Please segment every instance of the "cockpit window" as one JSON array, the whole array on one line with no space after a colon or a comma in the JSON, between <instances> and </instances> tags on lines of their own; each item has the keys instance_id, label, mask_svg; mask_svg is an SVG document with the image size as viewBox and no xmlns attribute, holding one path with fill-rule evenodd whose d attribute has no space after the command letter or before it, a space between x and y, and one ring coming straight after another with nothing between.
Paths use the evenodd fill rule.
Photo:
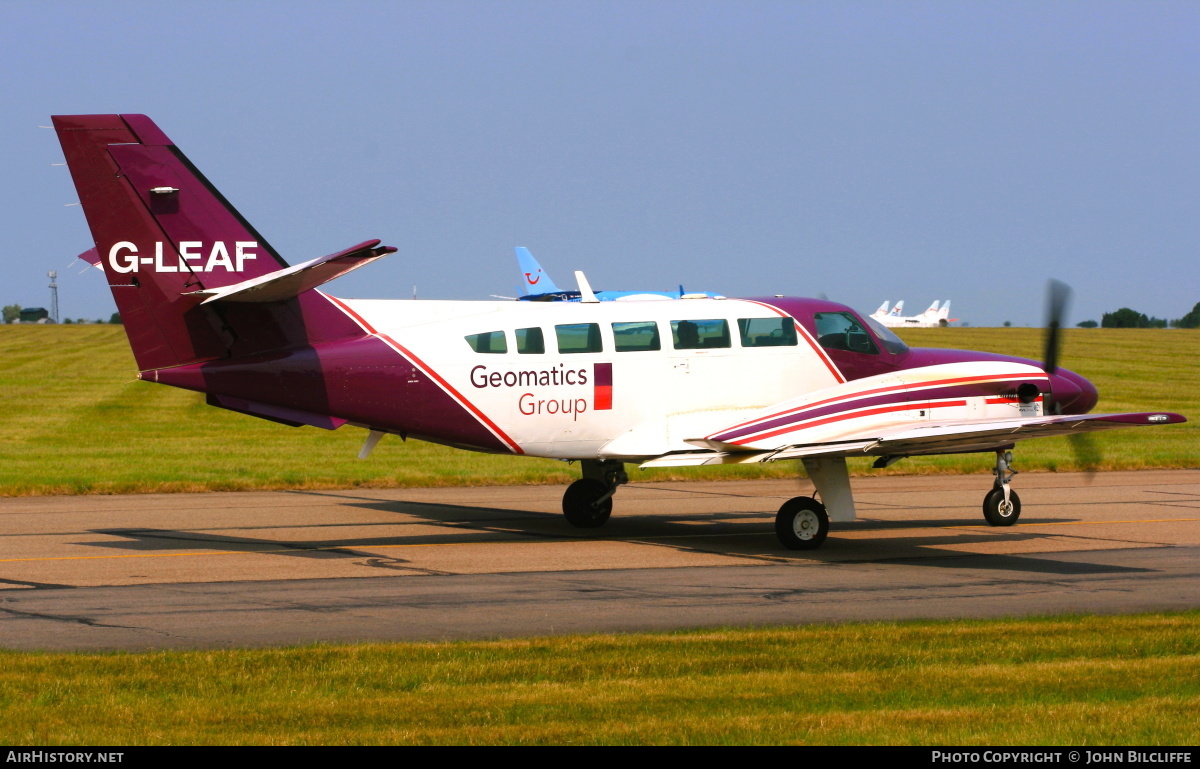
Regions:
<instances>
[{"instance_id":1,"label":"cockpit window","mask_svg":"<svg viewBox=\"0 0 1200 769\"><path fill-rule=\"evenodd\" d=\"M842 350L867 354L879 354L879 350L856 317L849 313L816 313L814 317L818 334L818 341L822 347L831 350Z\"/></svg>"},{"instance_id":2,"label":"cockpit window","mask_svg":"<svg viewBox=\"0 0 1200 769\"><path fill-rule=\"evenodd\" d=\"M495 353L502 354L507 352L507 345L505 335L503 331L493 331L469 335L465 337L466 341L475 352L480 353Z\"/></svg>"},{"instance_id":3,"label":"cockpit window","mask_svg":"<svg viewBox=\"0 0 1200 769\"><path fill-rule=\"evenodd\" d=\"M867 316L864 320L867 322L887 351L893 354L901 354L907 352L909 348L895 333L877 321Z\"/></svg>"}]
</instances>

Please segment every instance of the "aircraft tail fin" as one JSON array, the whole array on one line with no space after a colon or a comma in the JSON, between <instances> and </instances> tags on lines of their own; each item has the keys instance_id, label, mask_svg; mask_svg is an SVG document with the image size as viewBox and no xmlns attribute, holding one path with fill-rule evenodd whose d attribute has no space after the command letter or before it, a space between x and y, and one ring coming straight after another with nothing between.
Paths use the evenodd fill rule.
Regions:
<instances>
[{"instance_id":1,"label":"aircraft tail fin","mask_svg":"<svg viewBox=\"0 0 1200 769\"><path fill-rule=\"evenodd\" d=\"M885 300L882 304L872 315L887 315L889 307L890 300Z\"/></svg>"},{"instance_id":2,"label":"aircraft tail fin","mask_svg":"<svg viewBox=\"0 0 1200 769\"><path fill-rule=\"evenodd\" d=\"M950 300L946 300L941 306L938 312L939 319L945 320L949 318L950 308Z\"/></svg>"},{"instance_id":3,"label":"aircraft tail fin","mask_svg":"<svg viewBox=\"0 0 1200 769\"><path fill-rule=\"evenodd\" d=\"M53 116L53 122L95 243L95 256L106 276L141 371L281 348L356 333L359 329L324 296L314 291L295 292L270 304L237 302L200 307L203 300L233 286L244 288L290 268L283 259L147 116L131 115ZM332 264L324 268L327 275L336 270Z\"/></svg>"},{"instance_id":4,"label":"aircraft tail fin","mask_svg":"<svg viewBox=\"0 0 1200 769\"><path fill-rule=\"evenodd\" d=\"M561 291L550 277L545 273L540 264L525 247L516 247L515 251L522 278L522 287L526 295L557 293Z\"/></svg>"},{"instance_id":5,"label":"aircraft tail fin","mask_svg":"<svg viewBox=\"0 0 1200 769\"><path fill-rule=\"evenodd\" d=\"M927 316L935 316L936 318L938 312L939 300L934 300L930 307L926 310L923 314Z\"/></svg>"},{"instance_id":6,"label":"aircraft tail fin","mask_svg":"<svg viewBox=\"0 0 1200 769\"><path fill-rule=\"evenodd\" d=\"M891 311L891 314L895 316L901 316L903 311L904 304L904 300L899 300L896 304Z\"/></svg>"}]
</instances>

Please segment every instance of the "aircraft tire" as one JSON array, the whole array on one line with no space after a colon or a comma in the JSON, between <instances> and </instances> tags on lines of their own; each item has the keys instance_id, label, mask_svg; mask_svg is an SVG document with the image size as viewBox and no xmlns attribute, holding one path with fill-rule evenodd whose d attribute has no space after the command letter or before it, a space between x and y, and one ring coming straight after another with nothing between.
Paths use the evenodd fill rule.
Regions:
<instances>
[{"instance_id":1,"label":"aircraft tire","mask_svg":"<svg viewBox=\"0 0 1200 769\"><path fill-rule=\"evenodd\" d=\"M1020 499L1016 492L1010 489L1009 496L1009 505L1004 505L1004 490L996 486L985 497L982 508L984 516L988 523L993 526L1010 526L1016 523L1020 515L1021 509Z\"/></svg>"},{"instance_id":2,"label":"aircraft tire","mask_svg":"<svg viewBox=\"0 0 1200 769\"><path fill-rule=\"evenodd\" d=\"M566 488L562 502L563 513L570 524L578 528L597 528L603 526L610 517L612 509L612 500L611 496L598 505L592 504L607 493L608 489L603 483L594 479L585 478L576 481Z\"/></svg>"},{"instance_id":3,"label":"aircraft tire","mask_svg":"<svg viewBox=\"0 0 1200 769\"><path fill-rule=\"evenodd\" d=\"M776 534L783 546L791 550L811 550L819 548L825 540L829 529L829 520L825 506L810 497L801 496L789 500L783 504L778 512L775 522Z\"/></svg>"}]
</instances>

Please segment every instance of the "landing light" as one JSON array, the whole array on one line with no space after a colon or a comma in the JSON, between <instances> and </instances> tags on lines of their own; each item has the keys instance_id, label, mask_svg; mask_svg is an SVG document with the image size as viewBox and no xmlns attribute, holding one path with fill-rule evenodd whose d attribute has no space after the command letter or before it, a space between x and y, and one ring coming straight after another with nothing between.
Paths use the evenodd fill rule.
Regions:
<instances>
[{"instance_id":1,"label":"landing light","mask_svg":"<svg viewBox=\"0 0 1200 769\"><path fill-rule=\"evenodd\" d=\"M167 186L162 186L158 187L150 188L150 193L156 195L167 195L179 192L178 188Z\"/></svg>"},{"instance_id":2,"label":"landing light","mask_svg":"<svg viewBox=\"0 0 1200 769\"><path fill-rule=\"evenodd\" d=\"M1155 414L1149 416L1146 421L1150 422L1155 423L1168 421L1168 416L1164 414Z\"/></svg>"}]
</instances>

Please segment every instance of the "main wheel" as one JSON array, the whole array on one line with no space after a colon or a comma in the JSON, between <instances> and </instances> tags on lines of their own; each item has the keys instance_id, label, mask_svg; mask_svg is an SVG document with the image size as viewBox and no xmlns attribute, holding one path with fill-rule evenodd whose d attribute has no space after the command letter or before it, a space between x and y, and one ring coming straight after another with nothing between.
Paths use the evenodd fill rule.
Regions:
<instances>
[{"instance_id":1,"label":"main wheel","mask_svg":"<svg viewBox=\"0 0 1200 769\"><path fill-rule=\"evenodd\" d=\"M828 535L829 521L825 506L810 497L796 497L784 503L778 512L775 523L776 534L782 544L787 548L793 550L809 550L819 548Z\"/></svg>"},{"instance_id":2,"label":"main wheel","mask_svg":"<svg viewBox=\"0 0 1200 769\"><path fill-rule=\"evenodd\" d=\"M601 482L593 479L585 478L573 482L565 491L562 502L563 512L568 522L575 527L584 528L596 528L604 525L611 515L612 507L612 497L610 496L599 504L595 502L608 493L608 488Z\"/></svg>"},{"instance_id":3,"label":"main wheel","mask_svg":"<svg viewBox=\"0 0 1200 769\"><path fill-rule=\"evenodd\" d=\"M1003 488L995 487L985 497L982 507L985 519L991 526L1011 526L1018 520L1021 510L1021 502L1016 492L1010 489L1008 502L1005 501Z\"/></svg>"}]
</instances>

